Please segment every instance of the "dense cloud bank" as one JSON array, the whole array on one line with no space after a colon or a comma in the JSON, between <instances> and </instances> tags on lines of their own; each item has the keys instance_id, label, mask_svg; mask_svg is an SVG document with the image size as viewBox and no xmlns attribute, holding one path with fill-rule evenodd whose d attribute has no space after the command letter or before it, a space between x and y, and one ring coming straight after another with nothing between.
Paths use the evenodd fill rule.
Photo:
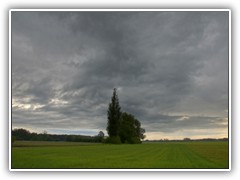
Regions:
<instances>
[{"instance_id":1,"label":"dense cloud bank","mask_svg":"<svg viewBox=\"0 0 240 180\"><path fill-rule=\"evenodd\" d=\"M189 131L199 129L214 132L216 137L220 131L226 131L228 123L228 12L12 12L12 121L13 127L22 127L32 129L54 131L75 131L96 133L100 130L105 130L107 121L107 108L114 87L118 88L118 95L122 109L135 115L142 123L147 132L160 132L168 134L188 129Z\"/></svg>"}]
</instances>

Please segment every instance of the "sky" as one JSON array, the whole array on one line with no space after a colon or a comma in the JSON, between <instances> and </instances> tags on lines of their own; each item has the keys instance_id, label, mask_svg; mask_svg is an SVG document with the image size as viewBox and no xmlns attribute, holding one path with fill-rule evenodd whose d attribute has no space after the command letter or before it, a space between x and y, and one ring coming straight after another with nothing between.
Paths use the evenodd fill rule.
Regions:
<instances>
[{"instance_id":1,"label":"sky","mask_svg":"<svg viewBox=\"0 0 240 180\"><path fill-rule=\"evenodd\" d=\"M105 12L33 12L14 11L11 15L11 24L12 108L12 128L24 128L34 132L41 132L46 131L53 134L73 134L96 135L102 130L106 136L107 116L107 109L110 102L114 86L117 90L120 104L122 110L132 114L140 121L142 126L146 131L146 139L181 139L186 137L193 138L219 138L228 137L228 87L229 15L228 11L205 12L201 11L186 12L182 11L124 12L111 11Z\"/></svg>"}]
</instances>

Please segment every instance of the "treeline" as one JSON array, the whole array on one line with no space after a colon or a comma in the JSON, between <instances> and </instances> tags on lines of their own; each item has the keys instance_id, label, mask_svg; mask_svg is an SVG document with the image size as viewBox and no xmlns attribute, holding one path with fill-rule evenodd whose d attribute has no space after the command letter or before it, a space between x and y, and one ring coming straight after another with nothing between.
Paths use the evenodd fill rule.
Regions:
<instances>
[{"instance_id":1,"label":"treeline","mask_svg":"<svg viewBox=\"0 0 240 180\"><path fill-rule=\"evenodd\" d=\"M42 133L38 133L27 131L29 130L24 129L20 128L22 129L16 129L12 130L12 142L14 142L16 140L35 141L60 141L79 142L93 142L97 143L98 142L102 142L104 138L104 135L102 131L100 131L98 135L94 136L76 135L68 135L62 134L64 135L52 134L47 134L46 132Z\"/></svg>"},{"instance_id":2,"label":"treeline","mask_svg":"<svg viewBox=\"0 0 240 180\"><path fill-rule=\"evenodd\" d=\"M145 142L181 142L196 141L228 141L228 138L215 138L217 139L213 138L209 138L195 139L185 138L181 140L171 140L167 139L153 140L145 140Z\"/></svg>"}]
</instances>

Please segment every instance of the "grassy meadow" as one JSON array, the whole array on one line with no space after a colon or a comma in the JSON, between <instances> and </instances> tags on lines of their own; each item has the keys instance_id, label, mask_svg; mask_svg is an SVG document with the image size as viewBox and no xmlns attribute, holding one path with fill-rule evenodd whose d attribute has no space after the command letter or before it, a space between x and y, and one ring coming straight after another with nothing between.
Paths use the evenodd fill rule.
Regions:
<instances>
[{"instance_id":1,"label":"grassy meadow","mask_svg":"<svg viewBox=\"0 0 240 180\"><path fill-rule=\"evenodd\" d=\"M166 168L170 169L175 168L195 168L199 169L212 168L214 169L219 168L228 169L228 142L224 142L220 141L216 142L166 142L135 144L134 145L128 144L115 145L109 144L82 143L60 142L49 142L17 141L13 143L12 152L12 169L20 169L57 168L122 168L160 168L158 169Z\"/></svg>"}]
</instances>

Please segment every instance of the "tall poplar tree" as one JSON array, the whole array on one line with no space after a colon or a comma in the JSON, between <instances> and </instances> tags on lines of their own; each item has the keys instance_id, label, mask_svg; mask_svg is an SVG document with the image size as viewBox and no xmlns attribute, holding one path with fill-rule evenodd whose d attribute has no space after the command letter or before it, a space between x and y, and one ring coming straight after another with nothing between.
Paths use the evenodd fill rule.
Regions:
<instances>
[{"instance_id":1,"label":"tall poplar tree","mask_svg":"<svg viewBox=\"0 0 240 180\"><path fill-rule=\"evenodd\" d=\"M107 131L110 138L113 137L118 137L119 135L119 129L121 114L121 108L119 104L118 96L117 95L116 88L113 89L113 94L111 99L111 103L109 104L108 111L108 118Z\"/></svg>"}]
</instances>

